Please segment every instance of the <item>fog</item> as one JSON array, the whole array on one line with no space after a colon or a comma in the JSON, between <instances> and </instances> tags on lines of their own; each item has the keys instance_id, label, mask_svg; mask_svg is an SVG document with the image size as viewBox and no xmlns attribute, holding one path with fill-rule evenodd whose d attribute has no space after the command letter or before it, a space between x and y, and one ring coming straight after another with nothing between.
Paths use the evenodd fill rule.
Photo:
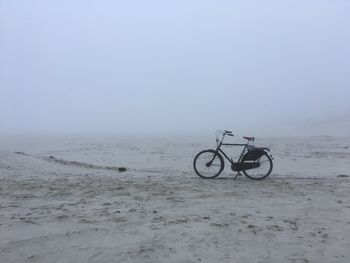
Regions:
<instances>
[{"instance_id":1,"label":"fog","mask_svg":"<svg viewBox=\"0 0 350 263\"><path fill-rule=\"evenodd\" d=\"M134 132L153 133L211 133L217 129L231 129L237 133L252 135L276 136L307 135L331 135L342 136L350 134L350 2L346 0L241 1L33 1L0 0L0 134L40 133L130 133Z\"/></svg>"}]
</instances>

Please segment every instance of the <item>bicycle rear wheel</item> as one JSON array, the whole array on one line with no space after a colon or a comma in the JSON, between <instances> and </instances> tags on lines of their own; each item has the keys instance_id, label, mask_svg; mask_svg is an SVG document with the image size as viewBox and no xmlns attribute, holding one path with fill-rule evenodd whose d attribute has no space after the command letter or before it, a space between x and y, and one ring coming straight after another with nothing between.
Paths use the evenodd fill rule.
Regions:
<instances>
[{"instance_id":1,"label":"bicycle rear wheel","mask_svg":"<svg viewBox=\"0 0 350 263\"><path fill-rule=\"evenodd\" d=\"M204 150L197 154L193 162L193 166L196 173L196 174L202 178L207 179L211 179L217 177L223 171L224 167L224 161L222 156L217 152L213 150Z\"/></svg>"},{"instance_id":2,"label":"bicycle rear wheel","mask_svg":"<svg viewBox=\"0 0 350 263\"><path fill-rule=\"evenodd\" d=\"M259 159L254 161L248 160L246 160L245 161L245 157L247 157L246 159L249 159L249 156L243 156L242 161L243 165L246 164L258 163L259 165L258 167L244 170L243 168L243 173L249 178L253 180L260 180L264 179L270 175L273 167L273 165L271 157L265 152Z\"/></svg>"}]
</instances>

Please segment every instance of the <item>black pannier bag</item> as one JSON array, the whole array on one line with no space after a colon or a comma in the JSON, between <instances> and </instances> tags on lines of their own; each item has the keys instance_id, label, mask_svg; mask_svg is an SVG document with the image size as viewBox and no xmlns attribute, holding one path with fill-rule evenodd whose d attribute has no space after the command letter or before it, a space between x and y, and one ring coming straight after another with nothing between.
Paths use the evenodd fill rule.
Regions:
<instances>
[{"instance_id":1,"label":"black pannier bag","mask_svg":"<svg viewBox=\"0 0 350 263\"><path fill-rule=\"evenodd\" d=\"M255 161L259 159L263 155L264 155L265 152L261 150L251 149L253 150L248 151L244 156L244 161Z\"/></svg>"}]
</instances>

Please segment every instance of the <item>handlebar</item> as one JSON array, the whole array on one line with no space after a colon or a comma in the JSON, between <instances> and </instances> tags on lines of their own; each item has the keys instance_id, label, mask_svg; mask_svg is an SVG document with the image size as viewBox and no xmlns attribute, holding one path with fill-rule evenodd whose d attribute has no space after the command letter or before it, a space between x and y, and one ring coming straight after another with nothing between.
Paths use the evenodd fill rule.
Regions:
<instances>
[{"instance_id":1,"label":"handlebar","mask_svg":"<svg viewBox=\"0 0 350 263\"><path fill-rule=\"evenodd\" d=\"M229 136L233 137L234 136L232 132L233 131L225 130L217 130L216 133L216 142L219 143L220 139L222 141L226 135ZM221 139L220 138L220 136L222 136Z\"/></svg>"}]
</instances>

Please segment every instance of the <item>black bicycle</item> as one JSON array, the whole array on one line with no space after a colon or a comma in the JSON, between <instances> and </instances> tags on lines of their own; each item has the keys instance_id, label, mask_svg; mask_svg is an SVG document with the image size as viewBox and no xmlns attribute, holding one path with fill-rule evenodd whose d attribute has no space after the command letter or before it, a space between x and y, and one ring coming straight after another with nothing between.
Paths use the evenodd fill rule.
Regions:
<instances>
[{"instance_id":1,"label":"black bicycle","mask_svg":"<svg viewBox=\"0 0 350 263\"><path fill-rule=\"evenodd\" d=\"M217 178L224 169L225 164L222 155L231 163L231 169L237 173L234 178L236 179L240 172L243 172L245 176L253 180L261 180L269 176L273 168L272 157L269 153L269 148L263 147L256 147L248 143L255 141L255 137L242 137L247 140L247 144L241 144L223 143L225 136L234 136L231 131L224 130L216 132L216 143L217 145L216 150L210 149L199 152L194 159L193 164L194 169L197 175L203 178L208 179ZM223 146L243 146L243 149L237 162L235 162L225 154L225 152L220 148Z\"/></svg>"}]
</instances>

